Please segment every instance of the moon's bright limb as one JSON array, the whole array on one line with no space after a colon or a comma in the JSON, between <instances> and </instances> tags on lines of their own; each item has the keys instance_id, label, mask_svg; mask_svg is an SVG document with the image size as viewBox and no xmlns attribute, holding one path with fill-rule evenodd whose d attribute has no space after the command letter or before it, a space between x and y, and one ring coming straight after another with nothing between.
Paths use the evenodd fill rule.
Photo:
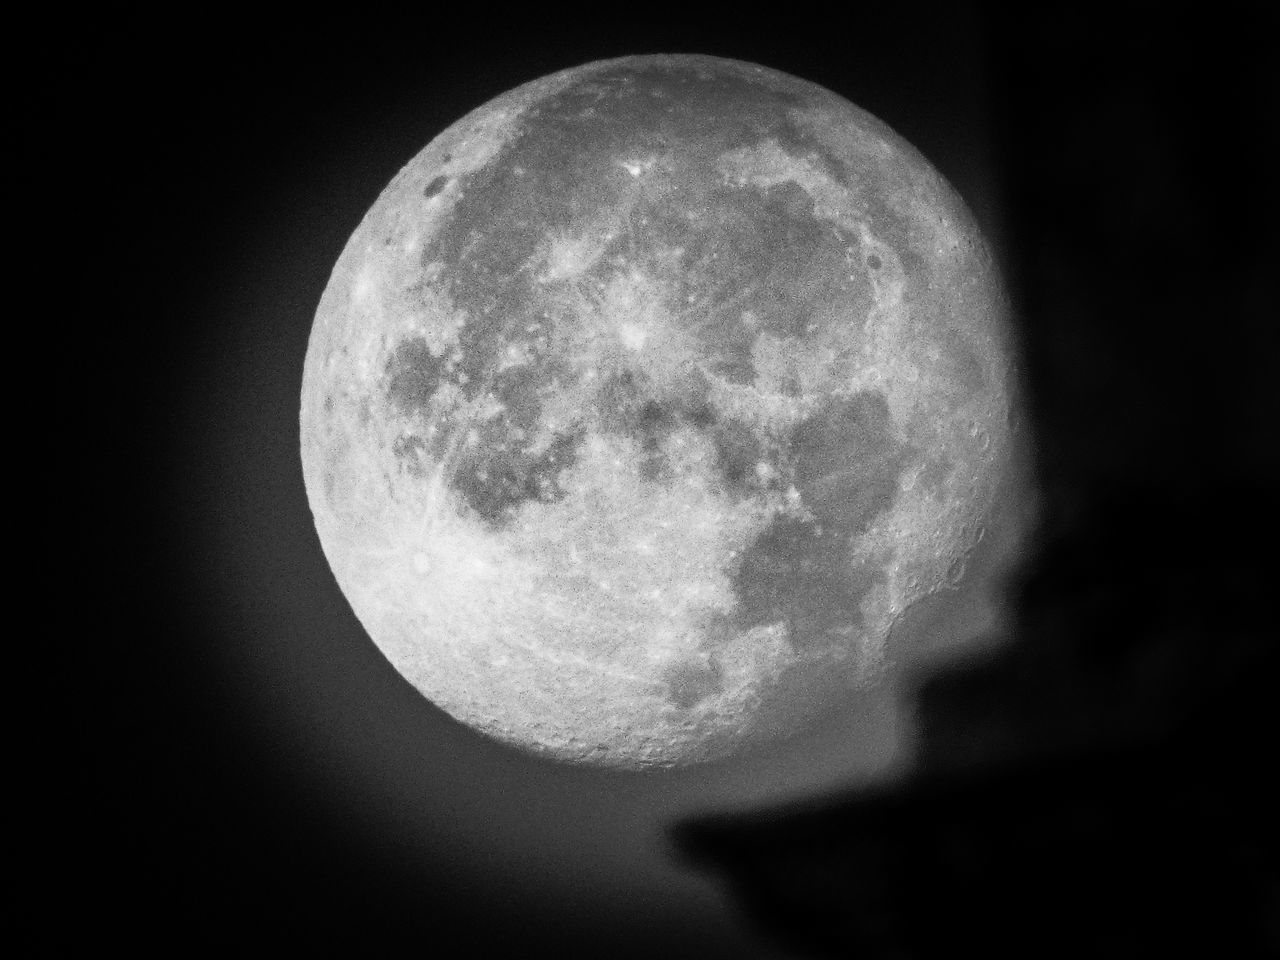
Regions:
<instances>
[{"instance_id":1,"label":"moon's bright limb","mask_svg":"<svg viewBox=\"0 0 1280 960\"><path fill-rule=\"evenodd\" d=\"M564 759L632 767L708 760L787 730L876 679L890 630L905 609L960 575L1008 461L1010 387L1006 299L987 248L959 198L915 150L878 120L820 87L758 66L695 55L598 62L528 83L475 110L432 141L387 187L344 249L321 301L306 357L301 414L303 472L322 545L344 593L373 639L408 681L457 718L504 741Z\"/></svg>"}]
</instances>

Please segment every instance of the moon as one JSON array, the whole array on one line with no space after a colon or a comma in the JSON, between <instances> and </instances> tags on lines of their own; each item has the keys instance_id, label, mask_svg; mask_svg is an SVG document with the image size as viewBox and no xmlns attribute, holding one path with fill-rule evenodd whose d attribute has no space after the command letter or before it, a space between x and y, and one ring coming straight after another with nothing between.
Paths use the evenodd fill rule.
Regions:
<instances>
[{"instance_id":1,"label":"moon","mask_svg":"<svg viewBox=\"0 0 1280 960\"><path fill-rule=\"evenodd\" d=\"M712 760L790 734L884 680L892 628L915 603L956 586L1010 464L1011 362L1008 301L990 251L964 202L919 153L878 119L818 85L757 65L699 55L632 57L592 63L529 82L475 109L429 143L386 187L342 251L317 310L305 359L300 414L302 471L320 542L342 591L368 634L404 678L455 719L509 744L563 761L626 768L666 767Z\"/></svg>"}]
</instances>

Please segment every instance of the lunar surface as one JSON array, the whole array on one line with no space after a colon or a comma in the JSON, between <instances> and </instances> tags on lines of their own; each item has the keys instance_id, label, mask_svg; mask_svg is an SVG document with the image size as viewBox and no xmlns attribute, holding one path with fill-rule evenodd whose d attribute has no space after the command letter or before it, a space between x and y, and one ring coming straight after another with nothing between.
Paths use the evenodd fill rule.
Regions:
<instances>
[{"instance_id":1,"label":"lunar surface","mask_svg":"<svg viewBox=\"0 0 1280 960\"><path fill-rule=\"evenodd\" d=\"M319 539L343 592L374 642L407 680L451 716L500 740L562 760L633 768L702 762L790 732L883 679L890 630L911 604L954 585L978 539L1009 457L1011 375L1005 294L988 250L963 202L921 155L882 122L823 88L760 66L701 56L647 56L595 63L536 80L481 106L438 136L391 181L349 241L322 296L306 355L301 410L301 457Z\"/></svg>"}]
</instances>

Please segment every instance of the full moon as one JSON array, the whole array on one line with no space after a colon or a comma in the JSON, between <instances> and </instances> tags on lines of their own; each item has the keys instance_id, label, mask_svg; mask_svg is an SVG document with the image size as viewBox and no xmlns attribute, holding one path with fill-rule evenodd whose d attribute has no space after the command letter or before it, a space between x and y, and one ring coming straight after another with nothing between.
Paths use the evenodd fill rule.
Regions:
<instances>
[{"instance_id":1,"label":"full moon","mask_svg":"<svg viewBox=\"0 0 1280 960\"><path fill-rule=\"evenodd\" d=\"M479 107L432 140L387 186L346 244L317 309L305 361L300 414L302 468L319 539L341 589L370 637L405 679L451 716L501 741L563 761L633 769L709 761L800 730L885 680L890 632L912 605L956 585L1009 468L1012 375L1007 300L989 249L961 199L923 157L883 122L818 85L757 65L705 56L637 56L589 64L530 82Z\"/></svg>"}]
</instances>

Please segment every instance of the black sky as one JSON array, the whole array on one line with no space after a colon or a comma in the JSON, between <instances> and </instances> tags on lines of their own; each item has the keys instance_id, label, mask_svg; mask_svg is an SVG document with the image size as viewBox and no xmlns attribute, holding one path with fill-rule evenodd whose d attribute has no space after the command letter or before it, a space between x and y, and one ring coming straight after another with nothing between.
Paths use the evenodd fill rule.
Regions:
<instances>
[{"instance_id":1,"label":"black sky","mask_svg":"<svg viewBox=\"0 0 1280 960\"><path fill-rule=\"evenodd\" d=\"M332 266L354 227L396 170L461 113L522 82L578 63L635 52L702 52L758 62L823 84L879 116L925 153L969 202L1007 269L1022 315L1047 505L1046 550L1086 529L1105 499L1187 530L1183 597L1243 558L1262 492L1274 492L1273 426L1263 417L1266 222L1276 200L1261 159L1267 113L1253 18L1207 30L1199 22L1060 14L1007 19L991 10L951 8L945 18L880 10L833 23L616 22L450 23L429 16L377 29L354 17L291 31L248 24L75 26L34 36L20 119L33 127L19 158L31 167L36 263L73 263L71 271L37 271L50 384L65 426L49 455L77 467L50 488L78 508L45 539L77 544L74 571L55 553L38 568L79 585L50 604L56 628L36 668L65 701L34 734L41 772L17 846L32 857L33 879L16 905L21 935L37 947L210 945L345 953L455 946L469 956L560 955L784 956L787 938L764 940L714 878L675 862L665 829L691 815L760 807L769 798L818 790L814 763L832 764L838 785L891 766L897 731L855 713L833 720L813 745L701 771L644 777L551 766L480 738L425 703L375 651L333 582L312 527L296 453L298 390L311 318ZM1115 564L1091 600L1136 634L1167 617L1169 580L1137 588ZM1100 550L1129 550L1133 569L1170 561L1150 556L1154 519ZM1140 674L1161 676L1160 654Z\"/></svg>"}]
</instances>

